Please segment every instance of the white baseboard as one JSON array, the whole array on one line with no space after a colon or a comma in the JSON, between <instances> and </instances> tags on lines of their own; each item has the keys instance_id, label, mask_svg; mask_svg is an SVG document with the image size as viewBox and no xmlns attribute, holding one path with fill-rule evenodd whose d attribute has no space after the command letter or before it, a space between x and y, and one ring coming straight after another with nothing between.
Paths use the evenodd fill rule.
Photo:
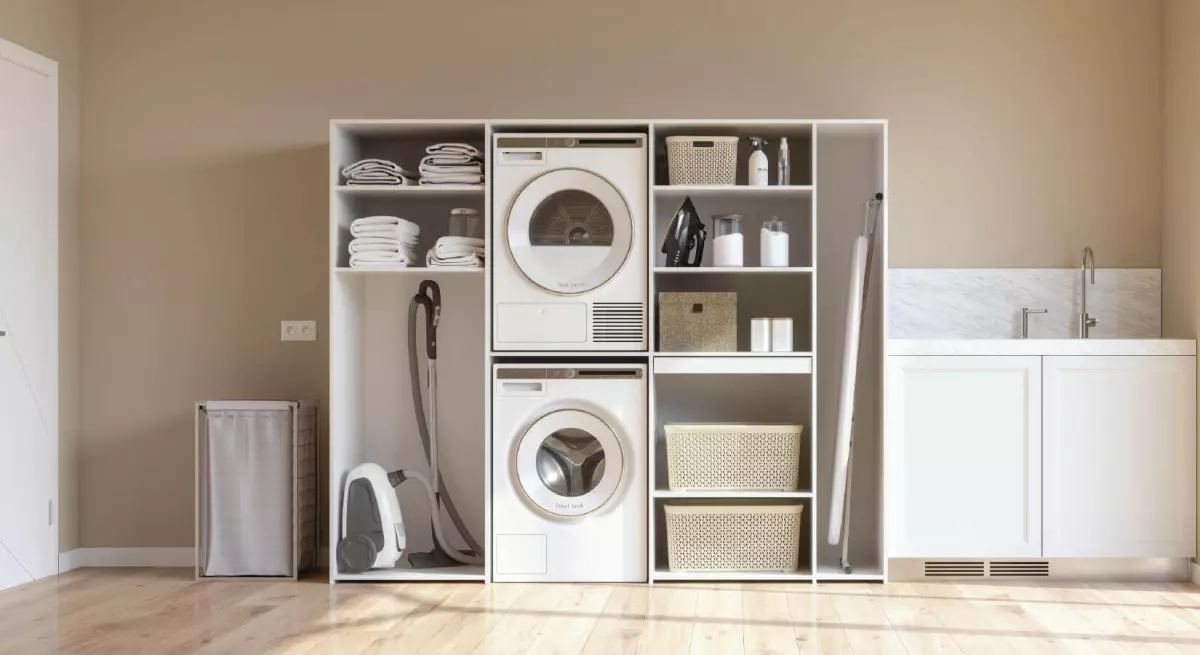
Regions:
<instances>
[{"instance_id":1,"label":"white baseboard","mask_svg":"<svg viewBox=\"0 0 1200 655\"><path fill-rule=\"evenodd\" d=\"M1191 581L1195 584L1200 585L1200 564L1195 560L1191 560Z\"/></svg>"},{"instance_id":2,"label":"white baseboard","mask_svg":"<svg viewBox=\"0 0 1200 655\"><path fill-rule=\"evenodd\" d=\"M133 547L119 548L81 548L61 554L59 563L60 573L83 567L194 567L194 549L190 547Z\"/></svg>"}]
</instances>

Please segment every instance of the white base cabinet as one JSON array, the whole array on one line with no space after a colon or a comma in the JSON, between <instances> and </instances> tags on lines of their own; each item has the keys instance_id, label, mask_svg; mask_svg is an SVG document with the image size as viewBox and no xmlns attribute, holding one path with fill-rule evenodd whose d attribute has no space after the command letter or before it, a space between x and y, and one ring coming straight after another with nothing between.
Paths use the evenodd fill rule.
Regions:
<instances>
[{"instance_id":1,"label":"white base cabinet","mask_svg":"<svg viewBox=\"0 0 1200 655\"><path fill-rule=\"evenodd\" d=\"M887 495L891 557L1038 557L1041 553L1041 357L975 357L953 356L945 357L889 357L888 450L889 489Z\"/></svg>"},{"instance_id":2,"label":"white base cabinet","mask_svg":"<svg viewBox=\"0 0 1200 655\"><path fill-rule=\"evenodd\" d=\"M1196 358L1192 356L953 356L888 356L887 439L887 509L889 558L1183 558L1195 555L1196 467Z\"/></svg>"},{"instance_id":3,"label":"white base cabinet","mask_svg":"<svg viewBox=\"0 0 1200 655\"><path fill-rule=\"evenodd\" d=\"M1091 357L1044 357L1044 508L1044 557L1193 557L1195 550L1196 472L1196 373L1194 357L1163 356Z\"/></svg>"}]
</instances>

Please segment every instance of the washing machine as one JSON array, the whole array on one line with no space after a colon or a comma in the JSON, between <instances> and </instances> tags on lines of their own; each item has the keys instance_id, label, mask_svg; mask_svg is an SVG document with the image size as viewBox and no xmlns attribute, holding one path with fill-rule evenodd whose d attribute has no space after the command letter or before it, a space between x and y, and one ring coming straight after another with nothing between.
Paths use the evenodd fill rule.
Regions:
<instances>
[{"instance_id":1,"label":"washing machine","mask_svg":"<svg viewBox=\"0 0 1200 655\"><path fill-rule=\"evenodd\" d=\"M646 365L598 365L496 364L493 369L493 499L493 580L500 582L645 582L647 578L647 485L648 465Z\"/></svg>"},{"instance_id":2,"label":"washing machine","mask_svg":"<svg viewBox=\"0 0 1200 655\"><path fill-rule=\"evenodd\" d=\"M648 168L646 134L498 134L494 136L492 176L495 253L493 257L493 349L499 351L645 351L647 346L648 244Z\"/></svg>"}]
</instances>

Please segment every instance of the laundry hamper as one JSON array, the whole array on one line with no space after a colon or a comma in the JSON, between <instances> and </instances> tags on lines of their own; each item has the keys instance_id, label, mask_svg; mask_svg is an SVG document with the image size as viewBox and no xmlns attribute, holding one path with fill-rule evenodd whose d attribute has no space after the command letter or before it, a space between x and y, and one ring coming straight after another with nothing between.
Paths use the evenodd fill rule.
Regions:
<instances>
[{"instance_id":1,"label":"laundry hamper","mask_svg":"<svg viewBox=\"0 0 1200 655\"><path fill-rule=\"evenodd\" d=\"M668 547L668 564L671 571L795 572L799 567L802 504L747 505L715 505L665 504L664 508Z\"/></svg>"},{"instance_id":2,"label":"laundry hamper","mask_svg":"<svg viewBox=\"0 0 1200 655\"><path fill-rule=\"evenodd\" d=\"M301 571L316 567L318 546L317 457L318 410L315 401L207 401L196 404L195 454L196 458L196 551L195 573L197 578L246 577L297 578Z\"/></svg>"},{"instance_id":3,"label":"laundry hamper","mask_svg":"<svg viewBox=\"0 0 1200 655\"><path fill-rule=\"evenodd\" d=\"M712 424L665 424L668 471L668 486L672 491L719 490L797 491L799 481L802 424L735 424L716 423Z\"/></svg>"}]
</instances>

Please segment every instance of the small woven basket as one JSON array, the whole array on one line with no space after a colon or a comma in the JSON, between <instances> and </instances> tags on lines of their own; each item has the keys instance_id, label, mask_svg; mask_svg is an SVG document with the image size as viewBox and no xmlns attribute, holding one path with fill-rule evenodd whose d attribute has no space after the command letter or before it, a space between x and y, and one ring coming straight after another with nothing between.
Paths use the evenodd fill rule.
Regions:
<instances>
[{"instance_id":1,"label":"small woven basket","mask_svg":"<svg viewBox=\"0 0 1200 655\"><path fill-rule=\"evenodd\" d=\"M714 490L796 491L798 487L800 462L802 426L797 424L668 424L663 427L666 435L669 488L675 491Z\"/></svg>"},{"instance_id":2,"label":"small woven basket","mask_svg":"<svg viewBox=\"0 0 1200 655\"><path fill-rule=\"evenodd\" d=\"M670 185L735 185L736 173L738 137L675 136L666 138L669 178Z\"/></svg>"},{"instance_id":3,"label":"small woven basket","mask_svg":"<svg viewBox=\"0 0 1200 655\"><path fill-rule=\"evenodd\" d=\"M669 352L737 352L737 294L733 292L659 292L659 350Z\"/></svg>"}]
</instances>

